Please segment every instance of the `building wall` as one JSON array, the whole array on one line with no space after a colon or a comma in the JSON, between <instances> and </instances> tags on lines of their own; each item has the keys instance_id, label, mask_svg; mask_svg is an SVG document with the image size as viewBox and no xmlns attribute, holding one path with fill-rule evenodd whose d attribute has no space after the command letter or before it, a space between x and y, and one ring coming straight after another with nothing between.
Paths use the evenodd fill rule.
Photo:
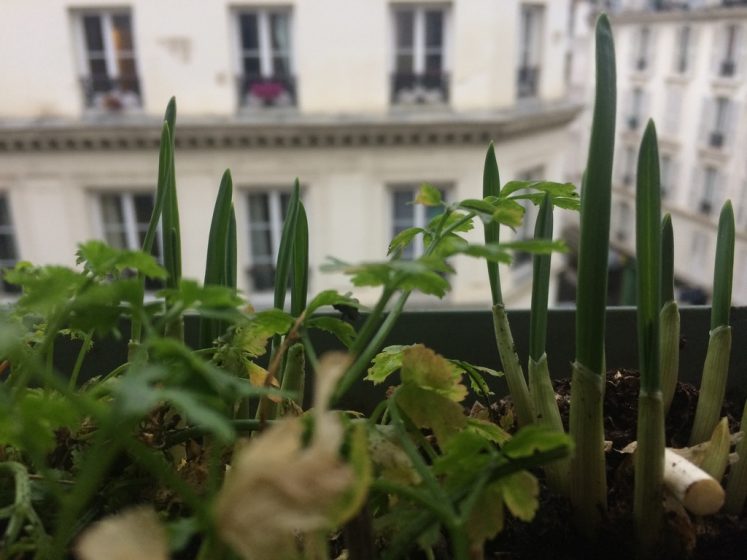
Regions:
<instances>
[{"instance_id":1,"label":"building wall","mask_svg":"<svg viewBox=\"0 0 747 560\"><path fill-rule=\"evenodd\" d=\"M627 251L633 251L635 242L635 207L634 203L635 173L627 170L623 150L629 146L637 153L646 119L653 118L657 127L661 157L668 156L675 165L668 194L663 201L663 210L672 214L675 239L675 271L678 281L702 288L709 294L713 279L717 224L722 202L729 198L732 202L737 222L737 237L734 268L734 304L747 305L747 166L742 155L747 139L747 9L734 7L720 9L660 12L623 11L613 19L618 63L618 113L613 205L613 241L616 232L624 231L626 239L619 245ZM703 124L714 119L706 110L707 101L719 96L730 99L736 107L726 123L729 133L722 147L707 146L710 127ZM727 24L742 25L741 43L736 52L738 71L734 77L716 77L713 66L720 62L719 52ZM690 60L691 68L684 76L674 71L677 32L685 24L694 31L695 50ZM720 195L710 213L701 212L699 205L704 189L703 166L711 166L718 170ZM644 72L635 68L641 29L645 26L652 31L649 66ZM645 94L638 127L632 131L628 123L633 88L640 88ZM630 207L629 220L622 224L620 205Z\"/></svg>"},{"instance_id":2,"label":"building wall","mask_svg":"<svg viewBox=\"0 0 747 560\"><path fill-rule=\"evenodd\" d=\"M566 70L568 0L455 0L448 2L413 0L209 0L4 0L0 5L0 71L0 193L8 196L20 258L37 263L73 264L76 243L103 235L96 193L154 190L158 150L147 141L118 149L110 146L136 128L157 131L166 102L173 95L178 96L178 122L192 127L196 144L177 149L176 155L185 277L202 278L212 204L223 169L232 169L238 222L240 287L249 291L246 269L249 265L247 191L289 187L296 176L303 185L311 232L311 291L328 288L349 289L347 278L319 274L318 267L328 255L351 261L384 259L392 231L391 185L429 181L450 186L451 200L480 196L484 153L489 139L494 138L504 181L540 167L546 179L562 181L571 110L563 121L542 120L552 107L567 105ZM275 6L290 9L292 67L298 84L295 107L239 109L237 78L240 67L237 10ZM131 17L142 107L112 112L86 108L79 78L83 71L80 14L125 9ZM446 11L445 68L449 77L449 102L404 107L391 105L390 81L394 62L393 9L402 6L443 7ZM521 5L543 6L537 95L517 99ZM458 271L449 303L482 304L490 299L484 262L476 260L454 259ZM296 147L296 135L311 134L321 144L342 125L363 133L374 127L390 140L367 146L357 141L346 147ZM221 141L222 132L271 130L276 126L288 131L285 145L216 148L206 142ZM506 300L528 305L530 275L526 266L504 271ZM480 131L480 141L430 141L424 125L440 137L476 130L502 130L498 136ZM80 136L109 138L108 145L67 140ZM477 242L483 237L479 225L470 235ZM249 293L250 298L269 302L266 294ZM370 301L374 292L361 292Z\"/></svg>"},{"instance_id":3,"label":"building wall","mask_svg":"<svg viewBox=\"0 0 747 560\"><path fill-rule=\"evenodd\" d=\"M389 111L389 82L393 61L392 6L403 5L445 6L447 14L446 56L452 94L451 109L460 111L493 109L512 106L515 100L519 10L519 0L458 0L450 2L359 0L271 0L234 2L227 0L131 0L5 0L0 7L0 52L7 53L0 61L0 70L5 88L0 89L0 118L81 117L83 106L78 76L82 73L76 15L88 10L130 8L138 70L145 114L159 115L168 98L177 93L182 114L234 116L237 108L238 30L234 16L238 8L277 6L290 8L293 65L298 82L298 109L301 114L383 114ZM534 1L530 4L545 6L540 99L559 99L565 96L564 69L568 0Z\"/></svg>"}]
</instances>

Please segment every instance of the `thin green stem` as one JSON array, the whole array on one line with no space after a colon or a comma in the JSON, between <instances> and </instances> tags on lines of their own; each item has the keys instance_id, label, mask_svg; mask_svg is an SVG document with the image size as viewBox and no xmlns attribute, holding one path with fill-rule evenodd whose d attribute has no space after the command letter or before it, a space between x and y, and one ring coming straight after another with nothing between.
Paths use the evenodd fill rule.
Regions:
<instances>
[{"instance_id":1,"label":"thin green stem","mask_svg":"<svg viewBox=\"0 0 747 560\"><path fill-rule=\"evenodd\" d=\"M74 390L77 385L79 375L86 355L91 346L91 342L93 334L93 331L89 331L84 337L71 374L69 384L69 389Z\"/></svg>"}]
</instances>

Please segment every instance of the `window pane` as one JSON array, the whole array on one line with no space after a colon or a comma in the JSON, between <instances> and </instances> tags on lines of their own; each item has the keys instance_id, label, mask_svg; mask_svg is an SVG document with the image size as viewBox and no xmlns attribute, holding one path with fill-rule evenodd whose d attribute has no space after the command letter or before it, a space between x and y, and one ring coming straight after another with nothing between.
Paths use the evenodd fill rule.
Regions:
<instances>
[{"instance_id":1,"label":"window pane","mask_svg":"<svg viewBox=\"0 0 747 560\"><path fill-rule=\"evenodd\" d=\"M413 54L398 54L396 58L396 72L404 74L410 74L414 72Z\"/></svg>"},{"instance_id":2,"label":"window pane","mask_svg":"<svg viewBox=\"0 0 747 560\"><path fill-rule=\"evenodd\" d=\"M280 193L280 202L282 218L284 220L287 215L288 209L290 202L291 194L286 192Z\"/></svg>"},{"instance_id":3,"label":"window pane","mask_svg":"<svg viewBox=\"0 0 747 560\"><path fill-rule=\"evenodd\" d=\"M149 224L154 205L154 197L150 194L138 194L133 196L137 223L147 226Z\"/></svg>"},{"instance_id":4,"label":"window pane","mask_svg":"<svg viewBox=\"0 0 747 560\"><path fill-rule=\"evenodd\" d=\"M114 225L122 225L124 222L121 198L117 195L101 195L100 200L102 214L102 218L105 228Z\"/></svg>"},{"instance_id":5,"label":"window pane","mask_svg":"<svg viewBox=\"0 0 747 560\"><path fill-rule=\"evenodd\" d=\"M410 10L406 11L403 10L395 12L396 26L396 44L397 48L412 48L414 43L414 12Z\"/></svg>"},{"instance_id":6,"label":"window pane","mask_svg":"<svg viewBox=\"0 0 747 560\"><path fill-rule=\"evenodd\" d=\"M290 67L288 57L284 56L274 56L273 59L273 75L280 77L290 75Z\"/></svg>"},{"instance_id":7,"label":"window pane","mask_svg":"<svg viewBox=\"0 0 747 560\"><path fill-rule=\"evenodd\" d=\"M242 46L244 50L257 50L259 47L257 14L240 14L240 27Z\"/></svg>"},{"instance_id":8,"label":"window pane","mask_svg":"<svg viewBox=\"0 0 747 560\"><path fill-rule=\"evenodd\" d=\"M413 192L409 190L404 191L395 191L393 198L394 210L393 212L395 221L402 223L404 221L412 225L414 221L414 205L411 204L414 198Z\"/></svg>"},{"instance_id":9,"label":"window pane","mask_svg":"<svg viewBox=\"0 0 747 560\"><path fill-rule=\"evenodd\" d=\"M113 247L119 249L128 249L127 244L126 234L122 228L105 228L105 232L104 237L106 242Z\"/></svg>"},{"instance_id":10,"label":"window pane","mask_svg":"<svg viewBox=\"0 0 747 560\"><path fill-rule=\"evenodd\" d=\"M113 38L113 42L116 52L127 51L133 51L133 46L130 17L130 16L126 14L112 15Z\"/></svg>"},{"instance_id":11,"label":"window pane","mask_svg":"<svg viewBox=\"0 0 747 560\"><path fill-rule=\"evenodd\" d=\"M261 193L259 194L250 194L248 198L249 200L249 215L250 223L257 222L269 223L269 199L267 194Z\"/></svg>"},{"instance_id":12,"label":"window pane","mask_svg":"<svg viewBox=\"0 0 747 560\"><path fill-rule=\"evenodd\" d=\"M442 54L428 54L426 57L426 72L431 73L441 73L442 67Z\"/></svg>"},{"instance_id":13,"label":"window pane","mask_svg":"<svg viewBox=\"0 0 747 560\"><path fill-rule=\"evenodd\" d=\"M276 51L278 50L288 52L290 48L289 30L287 14L282 14L277 13L273 14L270 14L270 22L271 44L273 50Z\"/></svg>"},{"instance_id":14,"label":"window pane","mask_svg":"<svg viewBox=\"0 0 747 560\"><path fill-rule=\"evenodd\" d=\"M406 246L403 250L401 256L405 259L414 259L414 245L412 242ZM399 226L395 225L393 229L393 237L395 236L408 227L404 226Z\"/></svg>"},{"instance_id":15,"label":"window pane","mask_svg":"<svg viewBox=\"0 0 747 560\"><path fill-rule=\"evenodd\" d=\"M432 48L434 47L439 48L443 46L443 12L439 11L427 11L425 15L426 48Z\"/></svg>"},{"instance_id":16,"label":"window pane","mask_svg":"<svg viewBox=\"0 0 747 560\"><path fill-rule=\"evenodd\" d=\"M259 56L244 56L243 61L243 66L244 74L248 76L259 76L261 73L260 59Z\"/></svg>"},{"instance_id":17,"label":"window pane","mask_svg":"<svg viewBox=\"0 0 747 560\"><path fill-rule=\"evenodd\" d=\"M100 17L96 15L87 15L83 17L83 23L86 45L88 51L103 51L104 47L103 36Z\"/></svg>"},{"instance_id":18,"label":"window pane","mask_svg":"<svg viewBox=\"0 0 747 560\"><path fill-rule=\"evenodd\" d=\"M0 196L0 226L7 226L11 225L10 214L7 199L5 196Z\"/></svg>"},{"instance_id":19,"label":"window pane","mask_svg":"<svg viewBox=\"0 0 747 560\"><path fill-rule=\"evenodd\" d=\"M251 255L253 261L268 259L273 260L271 240L271 233L269 229L261 228L254 229L253 227L250 234L251 240Z\"/></svg>"},{"instance_id":20,"label":"window pane","mask_svg":"<svg viewBox=\"0 0 747 560\"><path fill-rule=\"evenodd\" d=\"M13 237L11 234L0 234L0 260L11 261L15 259L16 257L15 245Z\"/></svg>"},{"instance_id":21,"label":"window pane","mask_svg":"<svg viewBox=\"0 0 747 560\"><path fill-rule=\"evenodd\" d=\"M134 78L136 74L134 59L130 58L120 58L118 61L119 74L120 78L124 81Z\"/></svg>"},{"instance_id":22,"label":"window pane","mask_svg":"<svg viewBox=\"0 0 747 560\"><path fill-rule=\"evenodd\" d=\"M94 77L94 85L96 82L96 78L102 79L107 79L108 73L106 63L104 59L89 59L89 64L90 74L93 79Z\"/></svg>"},{"instance_id":23,"label":"window pane","mask_svg":"<svg viewBox=\"0 0 747 560\"><path fill-rule=\"evenodd\" d=\"M270 264L264 264L260 265L251 266L250 273L252 286L255 291L267 291L272 290L274 286L275 272L274 266Z\"/></svg>"}]
</instances>

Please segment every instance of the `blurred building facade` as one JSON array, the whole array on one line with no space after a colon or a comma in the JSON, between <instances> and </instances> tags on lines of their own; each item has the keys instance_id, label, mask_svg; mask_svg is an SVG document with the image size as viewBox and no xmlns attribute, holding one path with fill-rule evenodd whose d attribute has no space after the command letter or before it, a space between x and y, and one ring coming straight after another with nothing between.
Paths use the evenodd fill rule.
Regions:
<instances>
[{"instance_id":1,"label":"blurred building facade","mask_svg":"<svg viewBox=\"0 0 747 560\"><path fill-rule=\"evenodd\" d=\"M617 61L617 100L618 112L611 224L611 245L617 252L612 264L619 267L627 256L635 253L635 191L638 151L647 120L653 118L658 132L663 212L671 213L675 238L675 274L681 298L692 303L705 303L710 299L719 213L725 201L731 199L734 209L737 229L734 268L733 301L739 305L747 305L747 162L744 157L747 133L747 1L671 1L618 0L602 3L611 11ZM573 62L586 61L573 75L593 72L593 37L587 24L589 52L586 58L576 57ZM590 125L590 111L575 126L579 135ZM572 165L578 179L584 164L580 153ZM599 8L599 4L589 2L586 7L587 17Z\"/></svg>"},{"instance_id":2,"label":"blurred building facade","mask_svg":"<svg viewBox=\"0 0 747 560\"><path fill-rule=\"evenodd\" d=\"M422 181L437 185L450 200L481 196L483 158L488 142L494 139L503 180L518 178L563 179L569 125L580 109L569 97L567 79L571 1L454 0L450 2L382 0L2 0L0 8L0 200L0 267L21 259L39 263L73 264L77 242L98 237L120 247L139 248L153 203L160 121L170 95L177 96L176 162L185 276L202 279L210 217L223 168L232 169L237 216L240 288L258 305L269 302L282 217L294 177L300 178L310 223L311 290L349 287L346 279L317 272L327 254L352 262L384 259L389 239L402 228L425 224L429 213L409 204ZM484 303L490 299L484 262L457 259L450 304ZM528 302L530 263L520 260L503 272L507 301ZM417 242L410 254L423 250Z\"/></svg>"}]
</instances>

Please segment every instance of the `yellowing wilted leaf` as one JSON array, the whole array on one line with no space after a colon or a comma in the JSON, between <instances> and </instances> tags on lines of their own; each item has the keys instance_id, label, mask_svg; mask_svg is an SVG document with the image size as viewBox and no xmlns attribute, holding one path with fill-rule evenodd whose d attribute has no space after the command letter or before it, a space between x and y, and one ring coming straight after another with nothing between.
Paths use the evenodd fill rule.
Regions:
<instances>
[{"instance_id":1,"label":"yellowing wilted leaf","mask_svg":"<svg viewBox=\"0 0 747 560\"><path fill-rule=\"evenodd\" d=\"M246 361L246 367L247 373L249 378L250 384L256 387L264 387L265 381L269 372L254 362ZM277 403L283 402L281 398L275 395L268 395L267 398L271 401ZM281 387L276 378L273 378L271 385L275 388Z\"/></svg>"},{"instance_id":2,"label":"yellowing wilted leaf","mask_svg":"<svg viewBox=\"0 0 747 560\"><path fill-rule=\"evenodd\" d=\"M462 370L457 366L423 345L418 344L404 349L402 359L402 378L403 384L411 383L426 389L430 389L454 401L458 402L464 399L467 393L467 388L461 384Z\"/></svg>"},{"instance_id":3,"label":"yellowing wilted leaf","mask_svg":"<svg viewBox=\"0 0 747 560\"><path fill-rule=\"evenodd\" d=\"M437 439L442 444L450 437L464 428L467 420L460 404L434 391L422 388L413 384L404 384L397 390L397 403L418 428L427 428L432 429Z\"/></svg>"},{"instance_id":4,"label":"yellowing wilted leaf","mask_svg":"<svg viewBox=\"0 0 747 560\"><path fill-rule=\"evenodd\" d=\"M539 485L537 480L532 474L527 471L520 471L501 479L499 482L505 504L514 516L524 521L532 521L539 506L538 495L539 497Z\"/></svg>"},{"instance_id":5,"label":"yellowing wilted leaf","mask_svg":"<svg viewBox=\"0 0 747 560\"><path fill-rule=\"evenodd\" d=\"M493 538L503 529L504 523L504 509L501 488L499 483L493 483L485 488L478 498L470 513L465 527L472 546L481 549L485 541Z\"/></svg>"},{"instance_id":6,"label":"yellowing wilted leaf","mask_svg":"<svg viewBox=\"0 0 747 560\"><path fill-rule=\"evenodd\" d=\"M155 511L149 507L136 507L97 522L85 530L75 545L76 556L81 560L167 560L169 556L167 535Z\"/></svg>"},{"instance_id":7,"label":"yellowing wilted leaf","mask_svg":"<svg viewBox=\"0 0 747 560\"><path fill-rule=\"evenodd\" d=\"M422 479L415 469L412 462L402 448L386 432L391 426L378 426L369 433L369 451L371 460L379 471L382 478L407 485L418 485Z\"/></svg>"}]
</instances>

